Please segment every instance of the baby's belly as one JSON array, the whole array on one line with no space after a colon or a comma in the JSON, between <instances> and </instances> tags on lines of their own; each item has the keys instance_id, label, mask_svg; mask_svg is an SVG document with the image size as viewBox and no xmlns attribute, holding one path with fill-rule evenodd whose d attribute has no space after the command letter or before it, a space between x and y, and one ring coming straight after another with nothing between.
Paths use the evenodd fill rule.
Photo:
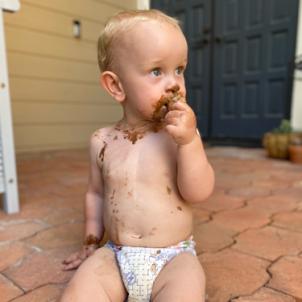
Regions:
<instances>
[{"instance_id":1,"label":"baby's belly","mask_svg":"<svg viewBox=\"0 0 302 302\"><path fill-rule=\"evenodd\" d=\"M115 198L113 199L108 196L105 201L104 214L104 223L106 231L110 239L117 244L131 246L154 247L163 247L172 245L188 238L192 232L192 213L190 207L176 195L166 194L145 188L143 194L135 194L135 196L123 193L115 193Z\"/></svg>"}]
</instances>

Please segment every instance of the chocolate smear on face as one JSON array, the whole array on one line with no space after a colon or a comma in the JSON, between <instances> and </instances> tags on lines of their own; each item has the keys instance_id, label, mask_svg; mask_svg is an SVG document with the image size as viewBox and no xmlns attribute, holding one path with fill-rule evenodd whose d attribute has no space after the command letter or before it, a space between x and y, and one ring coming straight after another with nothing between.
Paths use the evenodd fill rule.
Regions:
<instances>
[{"instance_id":1,"label":"chocolate smear on face","mask_svg":"<svg viewBox=\"0 0 302 302\"><path fill-rule=\"evenodd\" d=\"M163 121L167 113L171 110L171 106L175 103L179 101L185 102L184 97L182 93L178 91L174 91L172 95L166 96L162 96L157 102L154 106L154 111L152 116L152 120L154 124L153 131L156 132L163 128Z\"/></svg>"},{"instance_id":2,"label":"chocolate smear on face","mask_svg":"<svg viewBox=\"0 0 302 302\"><path fill-rule=\"evenodd\" d=\"M148 131L157 132L164 127L164 119L166 115L171 109L171 105L179 101L186 102L182 93L178 91L174 91L171 95L167 96L163 96L158 100L154 106L154 110L151 119L144 121L147 122L139 127L133 128L123 126L121 121L116 125L115 130L119 131L123 133L123 138L128 140L135 144L139 140L143 138Z\"/></svg>"}]
</instances>

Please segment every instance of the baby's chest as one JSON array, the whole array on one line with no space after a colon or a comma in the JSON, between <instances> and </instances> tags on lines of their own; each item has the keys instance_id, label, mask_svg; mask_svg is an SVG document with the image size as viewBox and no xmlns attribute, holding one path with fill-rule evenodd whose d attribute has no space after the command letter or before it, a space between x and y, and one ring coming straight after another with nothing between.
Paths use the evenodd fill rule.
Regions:
<instances>
[{"instance_id":1,"label":"baby's chest","mask_svg":"<svg viewBox=\"0 0 302 302\"><path fill-rule=\"evenodd\" d=\"M134 181L148 181L161 178L161 177L173 174L176 167L174 150L166 143L160 140L150 141L139 141L135 144L123 144L108 146L104 159L102 170L105 181L111 181L118 182L122 184Z\"/></svg>"}]
</instances>

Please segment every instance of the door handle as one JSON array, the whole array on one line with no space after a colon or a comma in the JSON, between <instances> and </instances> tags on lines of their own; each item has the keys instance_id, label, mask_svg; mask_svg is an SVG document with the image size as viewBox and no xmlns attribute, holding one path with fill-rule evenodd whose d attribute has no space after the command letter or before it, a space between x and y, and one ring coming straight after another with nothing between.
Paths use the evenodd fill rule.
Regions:
<instances>
[{"instance_id":1,"label":"door handle","mask_svg":"<svg viewBox=\"0 0 302 302\"><path fill-rule=\"evenodd\" d=\"M203 32L205 34L207 34L211 32L211 28L209 27L204 27Z\"/></svg>"},{"instance_id":2,"label":"door handle","mask_svg":"<svg viewBox=\"0 0 302 302\"><path fill-rule=\"evenodd\" d=\"M202 40L202 44L205 45L209 44L209 39L205 38L203 39Z\"/></svg>"}]
</instances>

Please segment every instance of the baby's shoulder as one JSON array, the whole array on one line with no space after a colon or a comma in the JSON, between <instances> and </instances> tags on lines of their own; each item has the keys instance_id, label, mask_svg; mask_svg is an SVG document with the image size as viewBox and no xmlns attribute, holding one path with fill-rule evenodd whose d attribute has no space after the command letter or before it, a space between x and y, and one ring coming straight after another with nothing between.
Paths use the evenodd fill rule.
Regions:
<instances>
[{"instance_id":1,"label":"baby's shoulder","mask_svg":"<svg viewBox=\"0 0 302 302\"><path fill-rule=\"evenodd\" d=\"M92 139L99 139L106 140L106 138L110 137L113 131L114 133L116 126L117 125L108 125L110 126L103 127L96 130L92 133L91 138Z\"/></svg>"},{"instance_id":2,"label":"baby's shoulder","mask_svg":"<svg viewBox=\"0 0 302 302\"><path fill-rule=\"evenodd\" d=\"M92 133L90 139L90 143L91 147L97 147L107 144L107 139L110 134L114 129L114 125L110 125L96 130Z\"/></svg>"}]
</instances>

